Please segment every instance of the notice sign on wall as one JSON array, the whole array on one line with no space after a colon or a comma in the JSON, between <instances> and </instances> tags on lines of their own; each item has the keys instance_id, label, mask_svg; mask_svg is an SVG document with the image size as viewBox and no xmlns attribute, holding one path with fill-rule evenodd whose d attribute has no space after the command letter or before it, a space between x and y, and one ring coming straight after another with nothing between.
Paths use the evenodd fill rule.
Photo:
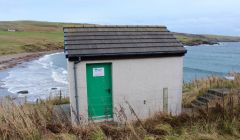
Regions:
<instances>
[{"instance_id":1,"label":"notice sign on wall","mask_svg":"<svg viewBox=\"0 0 240 140\"><path fill-rule=\"evenodd\" d=\"M104 68L103 67L101 68L93 68L93 77L105 76L104 75Z\"/></svg>"}]
</instances>

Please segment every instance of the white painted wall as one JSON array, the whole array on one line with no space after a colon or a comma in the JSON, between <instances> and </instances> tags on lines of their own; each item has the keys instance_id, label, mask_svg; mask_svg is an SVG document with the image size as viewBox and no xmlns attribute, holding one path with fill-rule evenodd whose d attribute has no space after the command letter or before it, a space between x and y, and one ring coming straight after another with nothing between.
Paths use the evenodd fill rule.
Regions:
<instances>
[{"instance_id":1,"label":"white painted wall","mask_svg":"<svg viewBox=\"0 0 240 140\"><path fill-rule=\"evenodd\" d=\"M143 119L157 112L162 111L163 107L163 88L168 88L168 111L174 114L178 114L181 112L182 96L183 65L183 57L165 57L161 58L156 58L134 59L127 59L103 61L83 61L77 64L77 71L79 102L80 113L82 121L87 121L87 96L86 73L86 63L112 63L112 90L113 98L114 112L118 112L121 105L124 109L129 121L135 118L130 111L128 106L124 101L128 101L138 116ZM68 62L69 85L70 93L70 99L73 111L74 113L75 107L75 101L73 67L73 62ZM119 118L114 115L114 119L116 122ZM144 99L147 102L144 105ZM74 115L72 115L72 119L74 119Z\"/></svg>"}]
</instances>

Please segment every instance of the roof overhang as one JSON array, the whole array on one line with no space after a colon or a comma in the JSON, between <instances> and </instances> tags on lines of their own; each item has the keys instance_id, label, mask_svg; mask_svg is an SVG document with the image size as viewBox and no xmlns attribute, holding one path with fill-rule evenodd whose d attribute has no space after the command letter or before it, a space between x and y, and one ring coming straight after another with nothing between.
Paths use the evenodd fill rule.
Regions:
<instances>
[{"instance_id":1,"label":"roof overhang","mask_svg":"<svg viewBox=\"0 0 240 140\"><path fill-rule=\"evenodd\" d=\"M180 57L184 56L187 51L185 50L181 51L171 52L158 52L140 53L132 53L114 54L108 54L90 55L76 55L70 56L72 55L66 55L66 59L67 57L69 61L77 61L82 60L80 61L97 60L105 60L122 59L132 59L137 58L135 59L144 58L149 58L166 57Z\"/></svg>"}]
</instances>

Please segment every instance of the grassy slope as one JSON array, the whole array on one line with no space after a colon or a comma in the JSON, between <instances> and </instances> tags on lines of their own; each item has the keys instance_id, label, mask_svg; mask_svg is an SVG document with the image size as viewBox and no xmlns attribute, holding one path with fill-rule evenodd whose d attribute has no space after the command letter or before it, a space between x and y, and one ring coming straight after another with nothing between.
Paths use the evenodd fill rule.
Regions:
<instances>
[{"instance_id":1,"label":"grassy slope","mask_svg":"<svg viewBox=\"0 0 240 140\"><path fill-rule=\"evenodd\" d=\"M62 30L63 26L72 25L81 25L79 24L67 23L49 22L27 21L13 21L9 22L0 22L0 55L7 54L11 54L25 52L31 52L51 50L62 49L63 47L63 34ZM179 33L175 33L177 39L185 45L193 45L215 43L219 41L240 41L240 37L217 36L213 35L196 35ZM8 29L16 29L18 32L7 32Z\"/></svg>"},{"instance_id":2,"label":"grassy slope","mask_svg":"<svg viewBox=\"0 0 240 140\"><path fill-rule=\"evenodd\" d=\"M71 25L69 24L60 23L48 22L26 21L15 21L13 22L0 22L0 54L11 54L24 52L28 52L45 51L50 50L63 49L63 34L62 29L64 25ZM16 32L7 32L8 29L14 29L18 31Z\"/></svg>"},{"instance_id":3,"label":"grassy slope","mask_svg":"<svg viewBox=\"0 0 240 140\"><path fill-rule=\"evenodd\" d=\"M0 54L8 54L26 52L42 51L46 50L61 49L63 48L62 42L63 38L63 33L61 32L15 32L8 32L0 31Z\"/></svg>"}]
</instances>

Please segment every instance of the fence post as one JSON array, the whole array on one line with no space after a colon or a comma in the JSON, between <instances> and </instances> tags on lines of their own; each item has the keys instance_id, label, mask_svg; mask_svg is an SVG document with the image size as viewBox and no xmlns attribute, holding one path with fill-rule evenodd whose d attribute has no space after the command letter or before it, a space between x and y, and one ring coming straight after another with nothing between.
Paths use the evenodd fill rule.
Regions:
<instances>
[{"instance_id":1,"label":"fence post","mask_svg":"<svg viewBox=\"0 0 240 140\"><path fill-rule=\"evenodd\" d=\"M48 97L48 100L50 100L51 95L51 91Z\"/></svg>"},{"instance_id":2,"label":"fence post","mask_svg":"<svg viewBox=\"0 0 240 140\"><path fill-rule=\"evenodd\" d=\"M207 107L206 105L207 113L207 124L209 121L209 103L207 101Z\"/></svg>"},{"instance_id":3,"label":"fence post","mask_svg":"<svg viewBox=\"0 0 240 140\"><path fill-rule=\"evenodd\" d=\"M60 100L61 102L62 97L62 93L60 89L60 98L59 96Z\"/></svg>"},{"instance_id":4,"label":"fence post","mask_svg":"<svg viewBox=\"0 0 240 140\"><path fill-rule=\"evenodd\" d=\"M225 120L225 102L223 92L222 90L222 96L221 94L222 98L223 108L222 106L223 110L223 115L222 113L223 117L223 120Z\"/></svg>"},{"instance_id":5,"label":"fence post","mask_svg":"<svg viewBox=\"0 0 240 140\"><path fill-rule=\"evenodd\" d=\"M27 96L25 96L24 99L25 105L27 102Z\"/></svg>"}]
</instances>

